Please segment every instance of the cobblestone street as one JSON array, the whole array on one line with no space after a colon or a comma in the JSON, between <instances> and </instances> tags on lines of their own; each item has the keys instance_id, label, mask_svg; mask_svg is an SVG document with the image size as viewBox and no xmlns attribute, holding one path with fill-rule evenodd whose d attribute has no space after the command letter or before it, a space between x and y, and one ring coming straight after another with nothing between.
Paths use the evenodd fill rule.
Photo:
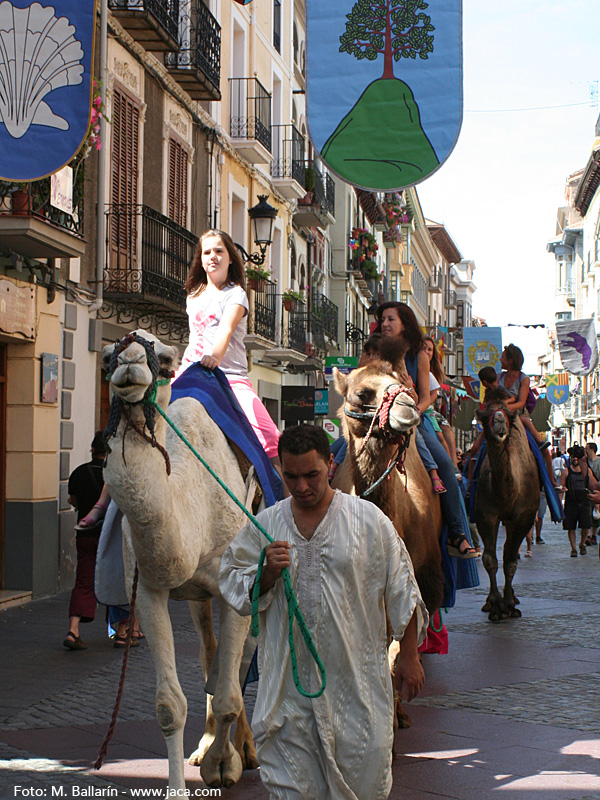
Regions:
<instances>
[{"instance_id":1,"label":"cobblestone street","mask_svg":"<svg viewBox=\"0 0 600 800\"><path fill-rule=\"evenodd\" d=\"M523 618L492 625L480 610L487 593L487 576L481 566L481 587L459 593L457 605L445 618L450 634L449 656L423 656L427 680L421 696L408 707L414 726L397 734L392 798L399 800L494 800L600 800L600 612L597 601L600 582L598 547L588 548L588 555L570 559L566 536L559 527L546 522L543 529L544 545L534 545L533 558L520 560L515 585ZM132 651L118 725L102 770L92 768L110 719L120 671L121 655L107 638L101 610L95 622L81 629L88 646L87 652L67 652L61 645L67 630L68 593L0 613L0 799L26 796L23 790L42 790L29 796L51 797L63 786L63 796L129 796L132 788L165 788L167 775L166 747L154 717L154 673L146 644ZM204 713L195 634L185 603L172 603L178 670L189 708L185 739L188 754L195 747L203 729ZM267 800L257 772L249 772L223 797ZM190 791L204 788L197 768L185 766ZM254 689L246 697L251 712Z\"/></svg>"}]
</instances>

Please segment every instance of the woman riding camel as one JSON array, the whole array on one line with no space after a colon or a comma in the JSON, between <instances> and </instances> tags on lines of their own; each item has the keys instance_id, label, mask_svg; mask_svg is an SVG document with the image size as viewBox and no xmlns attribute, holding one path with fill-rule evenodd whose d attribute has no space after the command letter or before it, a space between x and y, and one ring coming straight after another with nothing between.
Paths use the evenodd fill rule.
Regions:
<instances>
[{"instance_id":1,"label":"woman riding camel","mask_svg":"<svg viewBox=\"0 0 600 800\"><path fill-rule=\"evenodd\" d=\"M412 380L418 397L417 408L422 416L431 404L429 376L430 370L429 359L423 350L423 336L414 312L405 304L395 301L389 301L379 306L375 315L377 325L375 329L385 337L402 339L409 346L405 358L406 369ZM477 558L477 552L470 544L464 532L463 514L464 510L462 497L455 475L455 467L447 452L432 429L428 427L423 417L417 428L433 458L446 491L440 495L441 510L448 529L448 551L451 555L461 558Z\"/></svg>"}]
</instances>

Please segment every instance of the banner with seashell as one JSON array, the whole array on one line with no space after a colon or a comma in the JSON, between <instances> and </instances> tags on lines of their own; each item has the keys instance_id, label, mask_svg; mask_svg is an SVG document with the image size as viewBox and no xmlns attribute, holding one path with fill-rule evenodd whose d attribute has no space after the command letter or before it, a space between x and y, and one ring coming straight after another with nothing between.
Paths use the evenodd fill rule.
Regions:
<instances>
[{"instance_id":1,"label":"banner with seashell","mask_svg":"<svg viewBox=\"0 0 600 800\"><path fill-rule=\"evenodd\" d=\"M73 158L86 137L91 114L93 50L97 0L54 0L44 3L27 0L3 0L0 4L0 179L8 181L30 181L45 177L59 170Z\"/></svg>"}]
</instances>

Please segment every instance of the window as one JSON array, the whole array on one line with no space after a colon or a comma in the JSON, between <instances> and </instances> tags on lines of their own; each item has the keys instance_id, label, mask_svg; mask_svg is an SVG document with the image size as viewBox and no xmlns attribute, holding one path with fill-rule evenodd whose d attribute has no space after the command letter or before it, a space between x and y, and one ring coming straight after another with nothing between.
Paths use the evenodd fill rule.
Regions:
<instances>
[{"instance_id":1,"label":"window","mask_svg":"<svg viewBox=\"0 0 600 800\"><path fill-rule=\"evenodd\" d=\"M137 201L138 197L139 125L140 109L130 97L118 88L113 89L111 136L112 141L111 164L111 196L112 212L110 218L109 240L110 244L110 270L108 291L139 291L140 275L137 271L138 227Z\"/></svg>"},{"instance_id":2,"label":"window","mask_svg":"<svg viewBox=\"0 0 600 800\"><path fill-rule=\"evenodd\" d=\"M570 312L557 312L556 315L556 321L560 321L571 320L572 318L572 312L568 311Z\"/></svg>"},{"instance_id":3,"label":"window","mask_svg":"<svg viewBox=\"0 0 600 800\"><path fill-rule=\"evenodd\" d=\"M185 148L172 137L169 141L168 206L168 216L183 227L187 227L188 168L188 154Z\"/></svg>"},{"instance_id":4,"label":"window","mask_svg":"<svg viewBox=\"0 0 600 800\"><path fill-rule=\"evenodd\" d=\"M273 0L273 47L280 53L281 51L281 0Z\"/></svg>"}]
</instances>

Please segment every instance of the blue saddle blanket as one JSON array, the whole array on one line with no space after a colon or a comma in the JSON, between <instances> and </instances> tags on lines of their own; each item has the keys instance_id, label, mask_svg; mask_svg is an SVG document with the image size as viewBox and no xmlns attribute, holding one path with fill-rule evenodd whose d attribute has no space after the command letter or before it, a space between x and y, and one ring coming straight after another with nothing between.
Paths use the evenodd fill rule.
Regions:
<instances>
[{"instance_id":1,"label":"blue saddle blanket","mask_svg":"<svg viewBox=\"0 0 600 800\"><path fill-rule=\"evenodd\" d=\"M172 385L171 404L182 397L192 397L202 404L209 415L231 442L238 446L255 467L259 482L264 494L266 503L269 507L282 498L282 485L280 477L273 467L257 437L255 432L239 403L225 375L220 369L210 370L196 363L190 366Z\"/></svg>"}]
</instances>

